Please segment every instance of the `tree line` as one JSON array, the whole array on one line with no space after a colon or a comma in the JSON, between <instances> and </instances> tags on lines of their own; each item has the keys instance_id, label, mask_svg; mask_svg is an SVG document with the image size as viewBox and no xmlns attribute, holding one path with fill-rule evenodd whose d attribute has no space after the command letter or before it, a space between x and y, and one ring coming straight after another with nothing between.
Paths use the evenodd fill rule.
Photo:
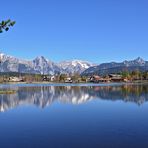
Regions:
<instances>
[{"instance_id":1,"label":"tree line","mask_svg":"<svg viewBox=\"0 0 148 148\"><path fill-rule=\"evenodd\" d=\"M142 72L138 70L130 72L129 71L125 71L121 73L122 77L132 81L135 80L148 80L148 71Z\"/></svg>"}]
</instances>

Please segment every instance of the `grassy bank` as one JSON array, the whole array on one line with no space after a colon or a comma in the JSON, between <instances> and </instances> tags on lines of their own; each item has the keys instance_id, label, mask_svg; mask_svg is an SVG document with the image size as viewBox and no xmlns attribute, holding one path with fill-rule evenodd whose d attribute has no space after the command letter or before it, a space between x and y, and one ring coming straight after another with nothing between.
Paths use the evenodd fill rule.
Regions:
<instances>
[{"instance_id":1,"label":"grassy bank","mask_svg":"<svg viewBox=\"0 0 148 148\"><path fill-rule=\"evenodd\" d=\"M15 94L17 92L14 90L0 90L0 94Z\"/></svg>"}]
</instances>

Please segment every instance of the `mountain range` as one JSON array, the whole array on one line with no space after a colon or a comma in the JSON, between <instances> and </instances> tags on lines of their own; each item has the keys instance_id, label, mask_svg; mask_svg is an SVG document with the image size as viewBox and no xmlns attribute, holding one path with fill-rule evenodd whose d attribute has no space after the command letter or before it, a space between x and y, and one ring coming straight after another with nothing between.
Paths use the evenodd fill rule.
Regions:
<instances>
[{"instance_id":1,"label":"mountain range","mask_svg":"<svg viewBox=\"0 0 148 148\"><path fill-rule=\"evenodd\" d=\"M21 59L11 56L1 53L0 54L0 72L14 72L25 73L42 74L50 74L50 75L63 73L68 74L79 73L79 74L83 72L85 70L92 66L95 66L92 63L80 60L62 61L63 62L56 63L49 60L42 56L38 57L37 57L33 60L27 60Z\"/></svg>"},{"instance_id":2,"label":"mountain range","mask_svg":"<svg viewBox=\"0 0 148 148\"><path fill-rule=\"evenodd\" d=\"M139 57L133 60L128 61L126 60L122 62L117 62L103 63L99 65L90 67L81 73L81 75L89 76L90 75L96 74L100 75L104 75L114 73L119 73L124 71L128 71L131 72L137 70L144 72L144 71L148 71L148 61L143 60L143 59Z\"/></svg>"},{"instance_id":3,"label":"mountain range","mask_svg":"<svg viewBox=\"0 0 148 148\"><path fill-rule=\"evenodd\" d=\"M17 58L13 56L5 55L7 54L0 53L0 72L15 72L24 73L43 74L49 74L51 75L65 73L63 74L68 74L79 73L79 74L87 76L95 74L103 75L111 73L118 73L126 70L131 71L137 70L144 71L148 71L148 61L146 61L139 57L133 60L129 60L129 61L126 60L122 62L116 62L104 63L97 65L90 62L79 60L64 61L57 63L49 60L42 56L36 58L32 60L26 60Z\"/></svg>"}]
</instances>

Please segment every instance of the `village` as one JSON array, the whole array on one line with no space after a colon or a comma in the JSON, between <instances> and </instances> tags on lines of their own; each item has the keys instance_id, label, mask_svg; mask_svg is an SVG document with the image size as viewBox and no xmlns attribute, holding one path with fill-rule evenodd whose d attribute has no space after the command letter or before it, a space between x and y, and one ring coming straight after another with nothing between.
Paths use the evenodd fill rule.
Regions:
<instances>
[{"instance_id":1,"label":"village","mask_svg":"<svg viewBox=\"0 0 148 148\"><path fill-rule=\"evenodd\" d=\"M78 74L68 75L68 74L50 75L32 74L20 74L9 76L11 75L1 75L0 78L0 83L6 83L13 82L32 83L36 82L43 83L105 83L120 82L124 82L129 83L127 82L142 81L147 81L148 79L148 73L142 73L144 74L138 73L140 74L135 73L129 74L121 73L123 74L110 74L103 76L98 75L86 76L82 76Z\"/></svg>"}]
</instances>

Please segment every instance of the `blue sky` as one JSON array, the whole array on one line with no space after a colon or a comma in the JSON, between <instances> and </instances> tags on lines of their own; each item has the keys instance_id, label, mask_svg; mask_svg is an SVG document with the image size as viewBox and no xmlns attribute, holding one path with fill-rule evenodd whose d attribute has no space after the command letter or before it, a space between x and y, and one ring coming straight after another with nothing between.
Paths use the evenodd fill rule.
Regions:
<instances>
[{"instance_id":1,"label":"blue sky","mask_svg":"<svg viewBox=\"0 0 148 148\"><path fill-rule=\"evenodd\" d=\"M148 60L148 8L148 0L13 0L1 1L0 20L11 18L17 22L16 25L7 32L0 34L0 51L12 55L19 57L19 58L32 59L38 56L42 55L54 61L59 61L73 59L80 59L98 63L113 61L121 61L127 59L133 59L139 56L147 60Z\"/></svg>"}]
</instances>

